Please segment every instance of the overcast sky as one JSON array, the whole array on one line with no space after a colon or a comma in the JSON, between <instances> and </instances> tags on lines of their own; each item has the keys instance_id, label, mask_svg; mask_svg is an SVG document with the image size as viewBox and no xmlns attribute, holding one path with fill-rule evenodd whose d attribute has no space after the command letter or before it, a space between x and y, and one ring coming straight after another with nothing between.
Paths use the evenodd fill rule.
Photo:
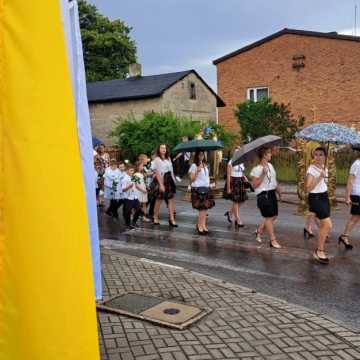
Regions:
<instances>
[{"instance_id":1,"label":"overcast sky","mask_svg":"<svg viewBox=\"0 0 360 360\"><path fill-rule=\"evenodd\" d=\"M223 0L219 1L213 0L87 0L97 6L101 13L113 19L118 18L122 20L133 29L131 34L137 45L139 62L143 65L143 75L157 74L192 69L196 70L216 90L216 68L211 62L217 58L282 29L286 27L297 29L329 32L334 31L350 35L354 34L355 12L355 4L358 4L358 26L360 22L360 0ZM360 25L356 34L360 36Z\"/></svg>"}]
</instances>

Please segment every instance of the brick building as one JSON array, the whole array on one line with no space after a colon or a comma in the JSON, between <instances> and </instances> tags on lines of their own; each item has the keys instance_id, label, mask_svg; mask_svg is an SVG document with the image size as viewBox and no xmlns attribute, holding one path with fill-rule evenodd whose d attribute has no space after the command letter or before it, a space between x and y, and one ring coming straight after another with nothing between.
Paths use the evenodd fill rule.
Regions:
<instances>
[{"instance_id":1,"label":"brick building","mask_svg":"<svg viewBox=\"0 0 360 360\"><path fill-rule=\"evenodd\" d=\"M107 145L112 145L112 140L107 136L114 125L114 121L120 117L125 119L131 112L135 118L139 118L147 111L151 111L162 112L171 111L179 115L190 117L201 120L217 120L217 107L226 105L194 70L180 72L148 76L143 76L135 71L131 71L130 77L124 80L113 80L88 83L87 87L92 129L93 135L100 139Z\"/></svg>"},{"instance_id":2,"label":"brick building","mask_svg":"<svg viewBox=\"0 0 360 360\"><path fill-rule=\"evenodd\" d=\"M360 37L340 35L335 32L326 33L288 29L284 29L263 39L213 61L217 68L218 93L227 105L219 110L219 122L232 129L239 130L239 126L234 115L235 105L250 99L256 101L267 95L277 102L290 103L292 113L297 117L303 115L308 123L330 121L346 124L360 129Z\"/></svg>"}]
</instances>

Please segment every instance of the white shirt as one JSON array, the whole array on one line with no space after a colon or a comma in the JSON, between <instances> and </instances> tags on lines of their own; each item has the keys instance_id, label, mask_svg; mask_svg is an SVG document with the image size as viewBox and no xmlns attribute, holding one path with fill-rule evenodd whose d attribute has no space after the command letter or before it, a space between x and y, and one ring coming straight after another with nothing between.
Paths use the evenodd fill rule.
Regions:
<instances>
[{"instance_id":1,"label":"white shirt","mask_svg":"<svg viewBox=\"0 0 360 360\"><path fill-rule=\"evenodd\" d=\"M105 171L104 176L104 197L107 199L121 199L122 197L122 186L121 188L122 173L118 168L114 169L111 168L111 167L107 167Z\"/></svg>"},{"instance_id":2,"label":"white shirt","mask_svg":"<svg viewBox=\"0 0 360 360\"><path fill-rule=\"evenodd\" d=\"M146 188L144 175L141 173L138 172L133 175L137 177L141 180L140 181L138 185L137 183L138 188L136 186L135 188L135 192L137 196L138 199L142 198L144 194L145 195L146 195ZM141 189L138 189L139 187ZM145 193L143 192L144 191L145 191ZM142 189L143 191L141 191Z\"/></svg>"},{"instance_id":3,"label":"white shirt","mask_svg":"<svg viewBox=\"0 0 360 360\"><path fill-rule=\"evenodd\" d=\"M356 160L351 166L349 174L353 176L354 176L353 187L352 185L352 190L351 194L354 195L360 196L360 160Z\"/></svg>"},{"instance_id":4,"label":"white shirt","mask_svg":"<svg viewBox=\"0 0 360 360\"><path fill-rule=\"evenodd\" d=\"M131 177L127 174L123 177L122 182L122 188L124 195L124 199L133 200L137 199L137 194L135 188L135 184L136 183L132 182ZM126 191L123 191L131 184L134 186Z\"/></svg>"},{"instance_id":5,"label":"white shirt","mask_svg":"<svg viewBox=\"0 0 360 360\"><path fill-rule=\"evenodd\" d=\"M154 170L160 173L160 176L162 180L163 178L165 173L170 172L171 172L172 176L175 182L175 178L173 172L173 168L172 163L170 159L161 159L160 157L156 157L154 161Z\"/></svg>"},{"instance_id":6,"label":"white shirt","mask_svg":"<svg viewBox=\"0 0 360 360\"><path fill-rule=\"evenodd\" d=\"M322 178L319 183L315 186L316 187L309 192L311 193L323 193L327 191L327 180L324 178ZM315 166L316 165L311 164L308 168L306 173L307 175L309 174L311 175L317 180L320 176L322 170ZM328 175L328 171L329 170L325 169L326 178Z\"/></svg>"},{"instance_id":7,"label":"white shirt","mask_svg":"<svg viewBox=\"0 0 360 360\"><path fill-rule=\"evenodd\" d=\"M255 194L257 195L264 191L274 190L277 188L277 184L276 173L274 168L271 163L268 163L266 167L266 171L267 173L260 185L255 189ZM262 175L263 169L264 168L262 165L258 165L252 169L250 175L252 177L259 177Z\"/></svg>"},{"instance_id":8,"label":"white shirt","mask_svg":"<svg viewBox=\"0 0 360 360\"><path fill-rule=\"evenodd\" d=\"M198 174L197 171L197 167L195 163L193 163L190 168L189 171L189 173L195 173L196 175L195 182L194 180L191 184L191 187L209 187L210 185L209 171L207 167L202 168L200 172Z\"/></svg>"},{"instance_id":9,"label":"white shirt","mask_svg":"<svg viewBox=\"0 0 360 360\"><path fill-rule=\"evenodd\" d=\"M231 160L227 163L232 166L231 177L242 177L244 176L243 173L245 169L245 167L243 163L242 163L238 165L233 166L232 164L232 160Z\"/></svg>"}]
</instances>

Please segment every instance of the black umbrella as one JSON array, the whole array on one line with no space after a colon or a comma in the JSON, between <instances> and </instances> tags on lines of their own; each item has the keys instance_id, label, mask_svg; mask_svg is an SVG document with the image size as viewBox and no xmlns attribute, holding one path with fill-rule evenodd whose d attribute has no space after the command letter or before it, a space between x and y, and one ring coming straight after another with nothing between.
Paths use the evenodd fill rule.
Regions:
<instances>
[{"instance_id":1,"label":"black umbrella","mask_svg":"<svg viewBox=\"0 0 360 360\"><path fill-rule=\"evenodd\" d=\"M242 163L251 159L257 154L257 150L263 147L269 147L279 146L282 140L281 137L273 135L269 135L262 137L242 146L239 150L235 152L232 158L232 165L234 166Z\"/></svg>"},{"instance_id":2,"label":"black umbrella","mask_svg":"<svg viewBox=\"0 0 360 360\"><path fill-rule=\"evenodd\" d=\"M199 139L201 140L192 140L178 144L174 149L174 152L194 152L198 150L207 151L218 150L223 148L223 145L221 141L209 140L203 139Z\"/></svg>"}]
</instances>

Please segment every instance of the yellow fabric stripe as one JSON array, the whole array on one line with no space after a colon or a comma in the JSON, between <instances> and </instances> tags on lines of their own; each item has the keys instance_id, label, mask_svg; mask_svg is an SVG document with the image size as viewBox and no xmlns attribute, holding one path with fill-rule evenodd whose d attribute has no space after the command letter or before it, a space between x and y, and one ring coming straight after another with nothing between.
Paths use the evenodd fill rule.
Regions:
<instances>
[{"instance_id":1,"label":"yellow fabric stripe","mask_svg":"<svg viewBox=\"0 0 360 360\"><path fill-rule=\"evenodd\" d=\"M0 360L85 360L99 359L96 317L88 226L74 107L59 0L0 0L0 30L3 39L0 51L0 76L6 88L0 87L0 119L2 131L0 138L0 166L1 172L0 207L0 277L1 290L0 305L2 327L0 337Z\"/></svg>"}]
</instances>

